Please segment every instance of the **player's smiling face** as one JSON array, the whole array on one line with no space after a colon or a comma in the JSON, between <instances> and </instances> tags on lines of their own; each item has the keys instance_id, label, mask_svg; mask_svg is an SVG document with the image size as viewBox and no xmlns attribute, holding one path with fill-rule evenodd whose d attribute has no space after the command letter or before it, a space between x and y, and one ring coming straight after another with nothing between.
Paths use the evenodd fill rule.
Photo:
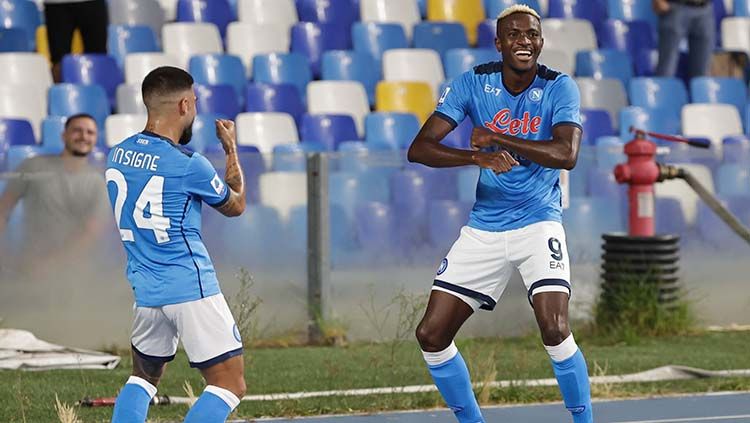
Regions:
<instances>
[{"instance_id":1,"label":"player's smiling face","mask_svg":"<svg viewBox=\"0 0 750 423\"><path fill-rule=\"evenodd\" d=\"M518 72L523 72L535 69L538 57L541 52L544 42L542 37L540 21L535 17L526 13L514 13L502 19L497 29L496 48L502 55L504 63L508 65L514 70Z\"/></svg>"}]
</instances>

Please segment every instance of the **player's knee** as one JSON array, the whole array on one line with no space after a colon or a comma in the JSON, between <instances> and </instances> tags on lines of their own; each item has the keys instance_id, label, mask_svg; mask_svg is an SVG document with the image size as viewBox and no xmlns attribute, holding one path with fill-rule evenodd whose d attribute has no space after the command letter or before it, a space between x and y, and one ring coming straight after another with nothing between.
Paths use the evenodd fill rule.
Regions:
<instances>
[{"instance_id":1,"label":"player's knee","mask_svg":"<svg viewBox=\"0 0 750 423\"><path fill-rule=\"evenodd\" d=\"M432 352L437 352L446 349L450 344L452 340L449 336L446 335L439 330L426 324L420 323L416 330L416 337L420 346L423 351Z\"/></svg>"},{"instance_id":2,"label":"player's knee","mask_svg":"<svg viewBox=\"0 0 750 423\"><path fill-rule=\"evenodd\" d=\"M570 330L567 322L560 320L548 320L540 323L541 334L544 345L551 346L556 346L563 342L570 334Z\"/></svg>"},{"instance_id":3,"label":"player's knee","mask_svg":"<svg viewBox=\"0 0 750 423\"><path fill-rule=\"evenodd\" d=\"M145 380L149 383L155 387L157 387L160 381L161 375L161 374L156 375L150 374L148 374L138 369L134 369L133 374L133 376L135 376Z\"/></svg>"},{"instance_id":4,"label":"player's knee","mask_svg":"<svg viewBox=\"0 0 750 423\"><path fill-rule=\"evenodd\" d=\"M245 380L241 377L238 381L237 383L236 390L234 393L237 397L241 399L245 396L247 388Z\"/></svg>"}]
</instances>

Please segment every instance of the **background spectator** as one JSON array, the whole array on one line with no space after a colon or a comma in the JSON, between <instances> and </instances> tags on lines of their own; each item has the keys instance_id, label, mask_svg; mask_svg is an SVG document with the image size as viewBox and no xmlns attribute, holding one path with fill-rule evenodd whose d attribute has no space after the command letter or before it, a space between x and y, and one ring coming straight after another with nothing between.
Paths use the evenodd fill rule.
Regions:
<instances>
[{"instance_id":1,"label":"background spectator","mask_svg":"<svg viewBox=\"0 0 750 423\"><path fill-rule=\"evenodd\" d=\"M660 76L674 76L677 70L679 59L679 48L682 41L687 37L688 42L689 64L688 68L690 77L707 75L715 43L715 22L712 2L708 0L653 0L652 4L655 12L659 17L659 59L656 74Z\"/></svg>"}]
</instances>

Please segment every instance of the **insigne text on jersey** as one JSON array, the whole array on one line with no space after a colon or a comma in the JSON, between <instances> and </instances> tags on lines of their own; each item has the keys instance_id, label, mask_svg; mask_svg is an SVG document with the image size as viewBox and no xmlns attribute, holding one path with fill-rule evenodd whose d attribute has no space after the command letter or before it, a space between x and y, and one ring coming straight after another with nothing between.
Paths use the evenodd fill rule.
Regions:
<instances>
[{"instance_id":1,"label":"insigne text on jersey","mask_svg":"<svg viewBox=\"0 0 750 423\"><path fill-rule=\"evenodd\" d=\"M157 171L157 162L160 158L160 156L147 153L132 151L117 147L112 156L112 162L136 168L139 168L152 171Z\"/></svg>"}]
</instances>

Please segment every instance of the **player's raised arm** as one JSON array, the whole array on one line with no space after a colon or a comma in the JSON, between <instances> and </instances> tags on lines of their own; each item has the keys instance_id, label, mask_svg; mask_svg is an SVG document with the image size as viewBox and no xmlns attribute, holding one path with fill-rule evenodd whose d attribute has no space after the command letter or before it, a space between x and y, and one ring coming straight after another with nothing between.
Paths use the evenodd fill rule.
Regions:
<instances>
[{"instance_id":1,"label":"player's raised arm","mask_svg":"<svg viewBox=\"0 0 750 423\"><path fill-rule=\"evenodd\" d=\"M222 214L229 217L238 216L244 212L246 204L246 190L243 172L238 157L234 122L230 120L216 119L216 132L224 150L226 155L226 162L225 181L229 189L229 199L216 209Z\"/></svg>"}]
</instances>

